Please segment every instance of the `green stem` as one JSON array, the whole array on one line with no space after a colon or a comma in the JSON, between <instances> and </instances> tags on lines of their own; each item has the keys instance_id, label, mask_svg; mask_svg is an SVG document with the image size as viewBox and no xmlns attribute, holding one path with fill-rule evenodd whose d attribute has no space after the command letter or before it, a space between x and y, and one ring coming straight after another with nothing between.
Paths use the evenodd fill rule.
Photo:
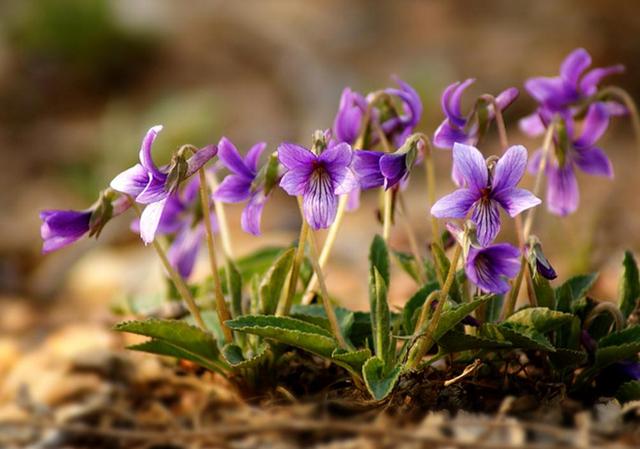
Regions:
<instances>
[{"instance_id":1,"label":"green stem","mask_svg":"<svg viewBox=\"0 0 640 449\"><path fill-rule=\"evenodd\" d=\"M230 343L233 341L233 333L224 323L232 318L224 297L218 267L210 213L210 205L205 168L199 169L200 184L200 195L206 239L214 286L214 293L216 304L217 315L226 341Z\"/></svg>"}]
</instances>

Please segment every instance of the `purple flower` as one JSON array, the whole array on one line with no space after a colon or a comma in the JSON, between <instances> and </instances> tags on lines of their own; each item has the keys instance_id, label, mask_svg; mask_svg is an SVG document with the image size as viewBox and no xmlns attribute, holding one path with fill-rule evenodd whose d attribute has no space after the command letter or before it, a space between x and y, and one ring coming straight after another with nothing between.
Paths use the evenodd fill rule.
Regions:
<instances>
[{"instance_id":1,"label":"purple flower","mask_svg":"<svg viewBox=\"0 0 640 449\"><path fill-rule=\"evenodd\" d=\"M422 115L423 109L421 99L415 90L407 83L396 77L394 79L400 88L388 88L384 90L387 94L395 96L401 100L402 110L400 114L384 121L381 125L383 132L396 148L401 147L404 143L408 136L412 134Z\"/></svg>"},{"instance_id":2,"label":"purple flower","mask_svg":"<svg viewBox=\"0 0 640 449\"><path fill-rule=\"evenodd\" d=\"M112 218L124 212L130 207L131 203L128 198L123 196L113 199L109 193L103 193L98 201L88 209L82 211L68 210L45 210L40 213L41 225L40 231L43 242L42 253L48 253L69 245L82 238L85 234L98 235L106 223Z\"/></svg>"},{"instance_id":3,"label":"purple flower","mask_svg":"<svg viewBox=\"0 0 640 449\"><path fill-rule=\"evenodd\" d=\"M465 264L465 271L467 276L477 287L486 292L497 294L505 294L510 288L507 280L512 278L518 273L520 266L519 257L521 252L510 244L500 243L481 248L470 247Z\"/></svg>"},{"instance_id":4,"label":"purple flower","mask_svg":"<svg viewBox=\"0 0 640 449\"><path fill-rule=\"evenodd\" d=\"M609 122L609 114L605 105L599 102L591 104L583 121L581 133L576 136L574 120L569 115L565 115L564 128L567 138L562 138L556 132L556 150L555 155L550 155L546 165L545 173L547 177L547 207L552 213L563 216L567 215L575 211L579 204L579 193L575 171L575 167L590 175L604 176L609 178L613 178L613 169L610 161L602 149L594 146L606 130ZM538 150L533 154L528 169L535 174L541 165L542 150Z\"/></svg>"},{"instance_id":5,"label":"purple flower","mask_svg":"<svg viewBox=\"0 0 640 449\"><path fill-rule=\"evenodd\" d=\"M475 80L473 79L468 79L463 82L456 82L448 86L444 91L441 98L441 105L446 117L435 132L433 142L436 147L444 149L452 149L455 143L460 143L468 145L476 145L479 140L481 130L476 108L467 116L463 115L461 108L461 99L464 92ZM496 98L496 102L501 112L514 102L520 92L515 88L508 88L499 94ZM488 116L486 120L490 122L495 116L495 112L493 104L488 104L487 109Z\"/></svg>"},{"instance_id":6,"label":"purple flower","mask_svg":"<svg viewBox=\"0 0 640 449\"><path fill-rule=\"evenodd\" d=\"M484 247L492 242L500 230L500 218L499 205L512 217L525 210L540 204L540 200L528 191L516 187L524 173L527 161L527 150L522 146L514 146L508 149L498 161L492 176L481 153L474 147L456 143L453 148L453 161L465 182L466 187L461 188L437 201L431 209L431 214L439 218L453 218L464 219L471 213L471 220L477 225L477 235L479 243Z\"/></svg>"},{"instance_id":7,"label":"purple flower","mask_svg":"<svg viewBox=\"0 0 640 449\"><path fill-rule=\"evenodd\" d=\"M333 137L339 142L345 142L351 145L355 144L363 125L363 121L368 105L367 101L360 93L353 91L347 86L343 91L341 97L338 111L334 120L333 131Z\"/></svg>"},{"instance_id":8,"label":"purple flower","mask_svg":"<svg viewBox=\"0 0 640 449\"><path fill-rule=\"evenodd\" d=\"M140 233L143 240L146 244L153 242L168 197L177 186L170 186L169 166L159 168L155 165L151 156L151 147L158 133L163 129L160 125L151 128L144 137L139 154L140 163L121 173L111 181L111 187L134 198L136 202L147 205L142 213L140 221ZM190 177L215 155L217 151L216 146L210 145L200 150L186 161L185 173L180 177L184 179Z\"/></svg>"},{"instance_id":9,"label":"purple flower","mask_svg":"<svg viewBox=\"0 0 640 449\"><path fill-rule=\"evenodd\" d=\"M605 77L624 72L624 66L618 65L587 70L591 64L591 57L585 49L579 48L570 53L561 64L559 76L551 77L536 77L528 79L525 83L525 88L528 92L539 104L538 110L520 121L519 125L522 131L531 136L536 136L542 134L554 113L569 109L576 104L593 96L598 92L598 85ZM600 102L606 109L610 115L622 115L627 112L625 106L613 101Z\"/></svg>"},{"instance_id":10,"label":"purple flower","mask_svg":"<svg viewBox=\"0 0 640 449\"><path fill-rule=\"evenodd\" d=\"M247 202L241 217L241 226L244 231L256 235L260 235L260 227L262 211L268 197L265 193L263 185L254 186L254 182L258 174L258 163L260 156L266 147L266 143L258 143L251 148L244 159L231 141L224 137L219 141L219 158L229 170L231 174L225 177L213 196L216 200L228 203Z\"/></svg>"},{"instance_id":11,"label":"purple flower","mask_svg":"<svg viewBox=\"0 0 640 449\"><path fill-rule=\"evenodd\" d=\"M339 195L346 194L353 190L357 185L357 181L350 168L352 157L352 151L349 145L343 142L328 148L318 155L303 147L289 143L282 143L278 148L278 159L287 170L280 182L280 186L290 195L297 196L301 195L303 199L303 215L311 227L315 230L329 227L335 219Z\"/></svg>"},{"instance_id":12,"label":"purple flower","mask_svg":"<svg viewBox=\"0 0 640 449\"><path fill-rule=\"evenodd\" d=\"M352 168L358 180L360 188L365 189L369 189L384 186L385 189L389 189L402 182L406 181L413 165L420 162L424 151L423 147L424 145L421 139L406 140L404 145L399 149L393 153L388 153L364 150L355 150L354 154Z\"/></svg>"}]
</instances>

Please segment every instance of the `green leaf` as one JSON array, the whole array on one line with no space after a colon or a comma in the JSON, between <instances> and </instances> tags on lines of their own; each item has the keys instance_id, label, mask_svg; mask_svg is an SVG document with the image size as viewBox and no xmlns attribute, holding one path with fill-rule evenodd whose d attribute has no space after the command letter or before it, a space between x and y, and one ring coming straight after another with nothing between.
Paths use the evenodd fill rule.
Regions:
<instances>
[{"instance_id":1,"label":"green leaf","mask_svg":"<svg viewBox=\"0 0 640 449\"><path fill-rule=\"evenodd\" d=\"M598 278L598 273L592 273L593 274L575 276L569 279L556 290L556 310L564 312L570 312L572 304L585 296Z\"/></svg>"},{"instance_id":2,"label":"green leaf","mask_svg":"<svg viewBox=\"0 0 640 449\"><path fill-rule=\"evenodd\" d=\"M230 258L225 265L225 272L227 285L231 300L231 308L232 316L237 317L243 315L242 306L242 277L235 263Z\"/></svg>"},{"instance_id":3,"label":"green leaf","mask_svg":"<svg viewBox=\"0 0 640 449\"><path fill-rule=\"evenodd\" d=\"M510 316L504 321L507 323L517 323L526 326L535 328L539 333L546 333L570 322L575 317L572 314L555 311L544 307L530 307L519 310Z\"/></svg>"},{"instance_id":4,"label":"green leaf","mask_svg":"<svg viewBox=\"0 0 640 449\"><path fill-rule=\"evenodd\" d=\"M262 313L269 315L275 313L283 287L285 283L293 261L296 252L295 248L291 248L279 256L274 263L265 274L259 287L259 293L262 309Z\"/></svg>"},{"instance_id":5,"label":"green leaf","mask_svg":"<svg viewBox=\"0 0 640 449\"><path fill-rule=\"evenodd\" d=\"M634 343L630 343L613 346L600 347L596 350L594 366L595 369L601 369L614 363L620 361L634 357L640 352L640 342L636 342Z\"/></svg>"},{"instance_id":6,"label":"green leaf","mask_svg":"<svg viewBox=\"0 0 640 449\"><path fill-rule=\"evenodd\" d=\"M393 253L400 266L411 278L417 282L420 282L419 270L423 267L419 267L414 257L410 254L399 251L394 250Z\"/></svg>"},{"instance_id":7,"label":"green leaf","mask_svg":"<svg viewBox=\"0 0 640 449\"><path fill-rule=\"evenodd\" d=\"M504 299L504 295L489 295L489 298L486 303L485 309L485 313L484 322L495 322L499 320L502 312L503 305Z\"/></svg>"},{"instance_id":8,"label":"green leaf","mask_svg":"<svg viewBox=\"0 0 640 449\"><path fill-rule=\"evenodd\" d=\"M548 354L551 363L558 369L574 368L586 362L587 358L587 352L580 350L576 350L564 348L556 348L556 351Z\"/></svg>"},{"instance_id":9,"label":"green leaf","mask_svg":"<svg viewBox=\"0 0 640 449\"><path fill-rule=\"evenodd\" d=\"M457 325L472 312L489 299L489 296L482 296L470 302L456 305L442 312L435 331L433 337L436 342L449 331L453 329Z\"/></svg>"},{"instance_id":10,"label":"green leaf","mask_svg":"<svg viewBox=\"0 0 640 449\"><path fill-rule=\"evenodd\" d=\"M393 389L401 373L401 366L396 366L389 370L385 369L385 362L381 359L377 357L372 357L362 366L362 372L364 380L368 390L374 399L379 401L387 397Z\"/></svg>"},{"instance_id":11,"label":"green leaf","mask_svg":"<svg viewBox=\"0 0 640 449\"><path fill-rule=\"evenodd\" d=\"M536 296L537 302L539 306L554 309L556 304L555 293L548 280L539 274L533 275L532 281L534 292Z\"/></svg>"},{"instance_id":12,"label":"green leaf","mask_svg":"<svg viewBox=\"0 0 640 449\"><path fill-rule=\"evenodd\" d=\"M372 331L375 353L388 367L393 357L392 348L390 317L390 313L387 301L387 291L386 284L381 274L375 266L372 266L372 277L370 281L370 295L371 317Z\"/></svg>"},{"instance_id":13,"label":"green leaf","mask_svg":"<svg viewBox=\"0 0 640 449\"><path fill-rule=\"evenodd\" d=\"M614 332L603 338L598 341L598 347L600 348L625 344L632 343L640 343L640 325L636 325L625 329L620 331Z\"/></svg>"},{"instance_id":14,"label":"green leaf","mask_svg":"<svg viewBox=\"0 0 640 449\"><path fill-rule=\"evenodd\" d=\"M621 385L615 394L616 399L622 404L633 401L640 401L640 380L632 380Z\"/></svg>"},{"instance_id":15,"label":"green leaf","mask_svg":"<svg viewBox=\"0 0 640 449\"><path fill-rule=\"evenodd\" d=\"M619 286L619 299L620 309L626 319L629 316L636 308L640 299L640 276L637 264L631 252L627 251L626 250L623 262L623 268L624 268Z\"/></svg>"},{"instance_id":16,"label":"green leaf","mask_svg":"<svg viewBox=\"0 0 640 449\"><path fill-rule=\"evenodd\" d=\"M291 311L291 316L298 319L320 326L329 331L331 331L331 326L326 314L326 310L322 304L312 304L308 305L294 304ZM355 319L355 313L344 308L338 307L334 308L338 322L338 323L343 335L348 338L350 335ZM371 326L368 322L366 326Z\"/></svg>"},{"instance_id":17,"label":"green leaf","mask_svg":"<svg viewBox=\"0 0 640 449\"><path fill-rule=\"evenodd\" d=\"M323 328L306 322L301 320L289 317L280 317L269 315L248 315L225 322L230 329L237 331L257 335L299 348L324 357L330 358L332 353L338 346L336 341L332 336L330 332Z\"/></svg>"},{"instance_id":18,"label":"green leaf","mask_svg":"<svg viewBox=\"0 0 640 449\"><path fill-rule=\"evenodd\" d=\"M360 373L362 372L362 368L366 361L371 358L371 352L368 348L352 351L348 351L339 348L334 351L331 358L337 361L341 362L350 366L355 372Z\"/></svg>"},{"instance_id":19,"label":"green leaf","mask_svg":"<svg viewBox=\"0 0 640 449\"><path fill-rule=\"evenodd\" d=\"M373 268L377 269L377 270L388 287L390 282L389 261L389 256L386 244L381 236L376 235L373 240L370 249L369 257L371 273L373 277Z\"/></svg>"},{"instance_id":20,"label":"green leaf","mask_svg":"<svg viewBox=\"0 0 640 449\"><path fill-rule=\"evenodd\" d=\"M234 369L242 369L254 367L262 362L267 357L268 353L269 345L265 343L261 343L258 347L255 353L250 353L247 358L243 353L242 348L235 344L228 344L223 347L222 353L225 359Z\"/></svg>"},{"instance_id":21,"label":"green leaf","mask_svg":"<svg viewBox=\"0 0 640 449\"><path fill-rule=\"evenodd\" d=\"M490 324L483 325L486 337L488 333L489 338L500 340L495 334L495 331L502 335L504 339L512 343L513 347L517 348L533 350L540 350L552 352L556 350L549 340L542 334L533 328L528 327L518 323L502 323L498 325Z\"/></svg>"},{"instance_id":22,"label":"green leaf","mask_svg":"<svg viewBox=\"0 0 640 449\"><path fill-rule=\"evenodd\" d=\"M462 351L482 349L499 349L511 347L513 345L504 339L496 340L475 335L466 334L458 331L450 331L445 334L438 342L439 347L445 351L442 352L449 353L462 352Z\"/></svg>"},{"instance_id":23,"label":"green leaf","mask_svg":"<svg viewBox=\"0 0 640 449\"><path fill-rule=\"evenodd\" d=\"M115 326L113 330L150 337L152 340L142 344L132 346L131 349L182 358L190 360L210 369L220 370L224 365L219 358L220 354L216 341L211 334L180 320L170 320L148 319L140 321L129 321L120 323Z\"/></svg>"},{"instance_id":24,"label":"green leaf","mask_svg":"<svg viewBox=\"0 0 640 449\"><path fill-rule=\"evenodd\" d=\"M437 282L430 282L422 287L408 300L403 309L402 313L403 327L406 334L410 335L414 333L416 322L416 312L421 308L429 294L436 290L439 286Z\"/></svg>"},{"instance_id":25,"label":"green leaf","mask_svg":"<svg viewBox=\"0 0 640 449\"><path fill-rule=\"evenodd\" d=\"M221 326L219 320L216 310L205 310L201 312L201 316L205 324L207 330L211 332L216 340L221 342L225 341L225 336ZM184 318L184 321L193 326L197 327L194 319L192 315L188 315L188 316Z\"/></svg>"}]
</instances>

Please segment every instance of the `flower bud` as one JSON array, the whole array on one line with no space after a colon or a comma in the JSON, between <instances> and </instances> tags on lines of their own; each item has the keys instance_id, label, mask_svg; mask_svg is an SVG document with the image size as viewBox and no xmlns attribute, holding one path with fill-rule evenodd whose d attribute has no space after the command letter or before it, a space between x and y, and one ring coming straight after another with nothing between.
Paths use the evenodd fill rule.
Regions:
<instances>
[{"instance_id":1,"label":"flower bud","mask_svg":"<svg viewBox=\"0 0 640 449\"><path fill-rule=\"evenodd\" d=\"M538 238L534 236L531 236L527 244L528 262L530 266L531 270L534 275L538 274L547 279L552 280L556 278L557 274L543 253L541 244Z\"/></svg>"}]
</instances>

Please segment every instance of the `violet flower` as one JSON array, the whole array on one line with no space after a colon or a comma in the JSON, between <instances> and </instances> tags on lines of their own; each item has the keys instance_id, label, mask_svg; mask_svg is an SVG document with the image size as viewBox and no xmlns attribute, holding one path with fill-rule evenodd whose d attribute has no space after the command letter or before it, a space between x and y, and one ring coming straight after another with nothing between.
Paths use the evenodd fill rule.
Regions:
<instances>
[{"instance_id":1,"label":"violet flower","mask_svg":"<svg viewBox=\"0 0 640 449\"><path fill-rule=\"evenodd\" d=\"M434 134L433 142L436 147L443 149L452 149L455 143L460 143L468 145L476 145L479 141L481 129L479 119L475 109L467 116L463 115L461 108L461 99L464 92L475 80L473 79L468 79L463 82L456 82L448 86L444 91L441 98L441 103L442 109L446 117L437 129ZM519 93L517 89L512 87L505 90L498 94L495 100L501 112L514 102ZM495 112L493 104L488 104L487 109L488 116L487 121L489 122L495 118Z\"/></svg>"},{"instance_id":2,"label":"violet flower","mask_svg":"<svg viewBox=\"0 0 640 449\"><path fill-rule=\"evenodd\" d=\"M588 174L612 178L614 174L611 162L601 148L594 146L607 129L609 121L609 114L604 104L597 102L591 104L583 121L581 133L576 135L575 125L571 116L566 116L564 121L566 138L556 137L556 153L548 156L545 171L547 178L547 207L551 213L563 216L567 215L575 211L579 204L579 191L575 171L576 167ZM529 164L529 172L537 173L541 164L542 150L538 150L533 154Z\"/></svg>"},{"instance_id":3,"label":"violet flower","mask_svg":"<svg viewBox=\"0 0 640 449\"><path fill-rule=\"evenodd\" d=\"M397 77L393 77L394 81L399 85L399 88L388 88L383 91L390 95L395 96L401 100L402 111L397 115L385 120L381 123L381 127L384 133L394 146L396 148L401 147L412 133L419 122L421 118L423 110L421 99L416 91L407 83Z\"/></svg>"},{"instance_id":4,"label":"violet flower","mask_svg":"<svg viewBox=\"0 0 640 449\"><path fill-rule=\"evenodd\" d=\"M127 197L123 196L113 199L108 192L102 194L99 200L89 208L81 211L69 210L45 210L40 212L41 226L40 231L43 242L42 253L48 253L60 249L73 243L81 238L86 234L97 236L108 221L112 218L124 212L130 207L131 203Z\"/></svg>"},{"instance_id":5,"label":"violet flower","mask_svg":"<svg viewBox=\"0 0 640 449\"><path fill-rule=\"evenodd\" d=\"M225 177L213 196L213 199L227 203L247 202L241 216L241 226L244 231L256 235L260 235L260 227L262 211L268 197L265 193L262 185L255 186L254 182L258 174L258 163L260 156L266 147L266 143L259 143L253 146L243 159L238 150L228 138L224 137L219 141L219 158L229 170L231 174Z\"/></svg>"},{"instance_id":6,"label":"violet flower","mask_svg":"<svg viewBox=\"0 0 640 449\"><path fill-rule=\"evenodd\" d=\"M537 102L539 106L537 111L521 120L519 124L522 131L531 136L537 136L542 134L554 113L565 110L595 95L598 91L598 85L605 77L624 72L624 65L617 65L587 70L591 64L591 57L585 49L579 48L571 52L561 64L559 76L551 77L536 77L528 79L525 83L525 88L528 92ZM624 106L614 101L598 102L603 104L610 115L623 115L627 112Z\"/></svg>"},{"instance_id":7,"label":"violet flower","mask_svg":"<svg viewBox=\"0 0 640 449\"><path fill-rule=\"evenodd\" d=\"M334 120L333 129L333 137L339 142L345 142L352 146L359 137L368 105L367 101L364 96L348 87L343 90L341 97L338 111Z\"/></svg>"},{"instance_id":8,"label":"violet flower","mask_svg":"<svg viewBox=\"0 0 640 449\"><path fill-rule=\"evenodd\" d=\"M437 201L431 209L431 214L439 218L451 218L464 219L471 213L471 220L476 224L478 240L481 246L486 246L492 242L500 230L500 218L499 205L512 217L525 210L540 204L540 200L527 190L516 187L523 175L526 167L527 157L527 150L522 146L513 146L506 151L496 164L492 177L481 153L474 147L456 143L453 148L453 160L465 182L466 187L461 188Z\"/></svg>"},{"instance_id":9,"label":"violet flower","mask_svg":"<svg viewBox=\"0 0 640 449\"><path fill-rule=\"evenodd\" d=\"M172 184L170 177L170 166L165 166L158 168L152 160L151 147L158 133L163 129L160 125L151 128L144 137L139 153L140 163L121 173L111 181L111 187L134 198L136 202L146 205L140 220L140 235L146 245L153 241L168 197L177 186ZM210 145L198 151L187 160L184 173L180 174L179 181L190 177L217 153L217 147Z\"/></svg>"},{"instance_id":10,"label":"violet flower","mask_svg":"<svg viewBox=\"0 0 640 449\"><path fill-rule=\"evenodd\" d=\"M328 148L318 155L301 146L290 143L282 143L278 148L278 157L280 162L287 170L280 181L280 186L290 195L303 197L303 215L313 230L329 227L335 219L339 195L346 194L353 190L357 185L356 179L350 168L352 157L352 151L349 145L343 142Z\"/></svg>"},{"instance_id":11,"label":"violet flower","mask_svg":"<svg viewBox=\"0 0 640 449\"><path fill-rule=\"evenodd\" d=\"M465 272L469 280L483 291L496 294L503 294L507 292L510 287L507 280L513 278L519 272L520 266L520 251L512 245L504 243L491 245L483 248L470 247L465 264Z\"/></svg>"}]
</instances>

